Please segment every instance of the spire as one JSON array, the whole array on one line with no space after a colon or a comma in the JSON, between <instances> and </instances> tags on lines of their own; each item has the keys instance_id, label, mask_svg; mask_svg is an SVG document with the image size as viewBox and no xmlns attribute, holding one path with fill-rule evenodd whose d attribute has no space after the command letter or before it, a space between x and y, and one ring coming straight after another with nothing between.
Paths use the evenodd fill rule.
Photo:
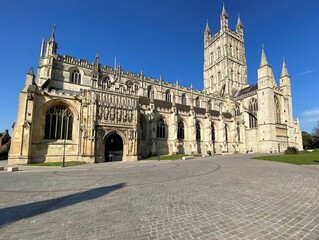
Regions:
<instances>
[{"instance_id":1,"label":"spire","mask_svg":"<svg viewBox=\"0 0 319 240\"><path fill-rule=\"evenodd\" d=\"M224 2L223 3L222 13L223 17L225 15L227 15L227 11L226 13Z\"/></svg>"},{"instance_id":2,"label":"spire","mask_svg":"<svg viewBox=\"0 0 319 240\"><path fill-rule=\"evenodd\" d=\"M223 4L222 13L220 17L221 27L222 30L225 31L228 29L228 18L227 11L226 13L224 2Z\"/></svg>"},{"instance_id":3,"label":"spire","mask_svg":"<svg viewBox=\"0 0 319 240\"><path fill-rule=\"evenodd\" d=\"M238 27L243 27L243 25L240 18L240 14L238 14L237 28Z\"/></svg>"},{"instance_id":4,"label":"spire","mask_svg":"<svg viewBox=\"0 0 319 240\"><path fill-rule=\"evenodd\" d=\"M33 67L30 67L30 69L28 73L26 74L30 75L34 75Z\"/></svg>"},{"instance_id":5,"label":"spire","mask_svg":"<svg viewBox=\"0 0 319 240\"><path fill-rule=\"evenodd\" d=\"M206 25L205 32L209 32L210 34L210 30L209 26L208 21L207 19Z\"/></svg>"},{"instance_id":6,"label":"spire","mask_svg":"<svg viewBox=\"0 0 319 240\"><path fill-rule=\"evenodd\" d=\"M50 41L53 41L54 43L55 39L55 34L56 26L57 25L53 24L53 28L52 33L50 39Z\"/></svg>"},{"instance_id":7,"label":"spire","mask_svg":"<svg viewBox=\"0 0 319 240\"><path fill-rule=\"evenodd\" d=\"M289 77L290 75L289 74L285 63L285 59L283 57L283 63L282 70L280 78L281 76L281 78L287 76Z\"/></svg>"},{"instance_id":8,"label":"spire","mask_svg":"<svg viewBox=\"0 0 319 240\"><path fill-rule=\"evenodd\" d=\"M43 38L41 43L40 56L41 57L45 56L44 55L45 46L46 42L45 44L45 39Z\"/></svg>"},{"instance_id":9,"label":"spire","mask_svg":"<svg viewBox=\"0 0 319 240\"><path fill-rule=\"evenodd\" d=\"M100 52L96 51L95 62L97 64L99 64L99 53Z\"/></svg>"},{"instance_id":10,"label":"spire","mask_svg":"<svg viewBox=\"0 0 319 240\"><path fill-rule=\"evenodd\" d=\"M58 45L55 40L55 34L56 26L54 23L52 33L50 38L47 43L46 50L46 55L45 55L46 57L50 55L56 54L57 53Z\"/></svg>"},{"instance_id":11,"label":"spire","mask_svg":"<svg viewBox=\"0 0 319 240\"><path fill-rule=\"evenodd\" d=\"M268 63L264 49L264 45L262 45L262 53L260 67L266 66L270 65Z\"/></svg>"}]
</instances>

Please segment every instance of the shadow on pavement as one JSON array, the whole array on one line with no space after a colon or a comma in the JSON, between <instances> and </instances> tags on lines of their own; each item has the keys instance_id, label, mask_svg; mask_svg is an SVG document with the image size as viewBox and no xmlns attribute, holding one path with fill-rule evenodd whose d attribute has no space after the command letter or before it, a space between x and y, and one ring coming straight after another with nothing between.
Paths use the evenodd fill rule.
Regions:
<instances>
[{"instance_id":1,"label":"shadow on pavement","mask_svg":"<svg viewBox=\"0 0 319 240\"><path fill-rule=\"evenodd\" d=\"M20 205L4 208L0 208L0 228L8 224L27 218L35 216L40 214L49 212L76 204L82 202L97 198L107 194L111 192L122 188L127 185L124 183L114 185L96 188L85 191L57 198L36 202Z\"/></svg>"}]
</instances>

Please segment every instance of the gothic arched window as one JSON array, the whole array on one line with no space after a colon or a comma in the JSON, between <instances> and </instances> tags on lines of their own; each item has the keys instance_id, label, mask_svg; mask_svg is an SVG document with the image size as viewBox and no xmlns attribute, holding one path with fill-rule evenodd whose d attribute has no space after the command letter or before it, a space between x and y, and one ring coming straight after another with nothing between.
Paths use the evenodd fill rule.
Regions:
<instances>
[{"instance_id":1,"label":"gothic arched window","mask_svg":"<svg viewBox=\"0 0 319 240\"><path fill-rule=\"evenodd\" d=\"M280 103L277 97L275 95L274 99L275 105L275 109L276 123L281 123L281 114L280 107Z\"/></svg>"},{"instance_id":2,"label":"gothic arched window","mask_svg":"<svg viewBox=\"0 0 319 240\"><path fill-rule=\"evenodd\" d=\"M166 138L166 126L164 121L163 118L160 118L157 122L157 138Z\"/></svg>"},{"instance_id":3,"label":"gothic arched window","mask_svg":"<svg viewBox=\"0 0 319 240\"><path fill-rule=\"evenodd\" d=\"M215 127L213 123L211 126L211 138L213 139L211 139L213 143L215 142L216 138L215 131Z\"/></svg>"},{"instance_id":4,"label":"gothic arched window","mask_svg":"<svg viewBox=\"0 0 319 240\"><path fill-rule=\"evenodd\" d=\"M198 96L195 100L195 106L199 108L200 106L200 100Z\"/></svg>"},{"instance_id":5,"label":"gothic arched window","mask_svg":"<svg viewBox=\"0 0 319 240\"><path fill-rule=\"evenodd\" d=\"M210 99L208 102L208 110L213 110L212 107L212 101Z\"/></svg>"},{"instance_id":6,"label":"gothic arched window","mask_svg":"<svg viewBox=\"0 0 319 240\"><path fill-rule=\"evenodd\" d=\"M258 103L256 99L254 98L250 101L249 105L248 110L249 108L249 128L256 128L257 126L257 117L256 117L258 109Z\"/></svg>"},{"instance_id":7,"label":"gothic arched window","mask_svg":"<svg viewBox=\"0 0 319 240\"><path fill-rule=\"evenodd\" d=\"M184 139L184 125L182 121L181 120L178 124L177 139Z\"/></svg>"},{"instance_id":8,"label":"gothic arched window","mask_svg":"<svg viewBox=\"0 0 319 240\"><path fill-rule=\"evenodd\" d=\"M221 56L221 50L219 46L217 49L217 58L220 58Z\"/></svg>"},{"instance_id":9,"label":"gothic arched window","mask_svg":"<svg viewBox=\"0 0 319 240\"><path fill-rule=\"evenodd\" d=\"M73 120L73 115L69 108L67 106L63 105L56 105L52 107L46 112L45 119L45 139L66 139L71 140L72 138Z\"/></svg>"},{"instance_id":10,"label":"gothic arched window","mask_svg":"<svg viewBox=\"0 0 319 240\"><path fill-rule=\"evenodd\" d=\"M171 95L169 90L168 89L165 93L165 101L170 102L171 102Z\"/></svg>"},{"instance_id":11,"label":"gothic arched window","mask_svg":"<svg viewBox=\"0 0 319 240\"><path fill-rule=\"evenodd\" d=\"M258 103L256 99L254 98L250 101L249 106L249 111L252 112L257 112L258 110Z\"/></svg>"},{"instance_id":12,"label":"gothic arched window","mask_svg":"<svg viewBox=\"0 0 319 240\"><path fill-rule=\"evenodd\" d=\"M181 96L181 104L186 105L186 96L187 95L183 94Z\"/></svg>"},{"instance_id":13,"label":"gothic arched window","mask_svg":"<svg viewBox=\"0 0 319 240\"><path fill-rule=\"evenodd\" d=\"M256 128L257 126L257 120L256 116L252 115L254 114L249 113L249 128Z\"/></svg>"},{"instance_id":14,"label":"gothic arched window","mask_svg":"<svg viewBox=\"0 0 319 240\"><path fill-rule=\"evenodd\" d=\"M111 83L109 76L106 76L102 81L102 89L104 89L104 90L110 87Z\"/></svg>"},{"instance_id":15,"label":"gothic arched window","mask_svg":"<svg viewBox=\"0 0 319 240\"><path fill-rule=\"evenodd\" d=\"M235 116L239 116L240 114L240 110L239 106L235 106L234 112Z\"/></svg>"},{"instance_id":16,"label":"gothic arched window","mask_svg":"<svg viewBox=\"0 0 319 240\"><path fill-rule=\"evenodd\" d=\"M76 84L81 84L81 75L79 71L80 70L75 69L77 70L73 70L71 73L71 77L70 82Z\"/></svg>"},{"instance_id":17,"label":"gothic arched window","mask_svg":"<svg viewBox=\"0 0 319 240\"><path fill-rule=\"evenodd\" d=\"M196 126L196 140L199 141L201 140L201 128L199 123L197 121Z\"/></svg>"},{"instance_id":18,"label":"gothic arched window","mask_svg":"<svg viewBox=\"0 0 319 240\"><path fill-rule=\"evenodd\" d=\"M154 98L154 89L153 91L152 86L149 86L147 90L147 97L153 100Z\"/></svg>"}]
</instances>

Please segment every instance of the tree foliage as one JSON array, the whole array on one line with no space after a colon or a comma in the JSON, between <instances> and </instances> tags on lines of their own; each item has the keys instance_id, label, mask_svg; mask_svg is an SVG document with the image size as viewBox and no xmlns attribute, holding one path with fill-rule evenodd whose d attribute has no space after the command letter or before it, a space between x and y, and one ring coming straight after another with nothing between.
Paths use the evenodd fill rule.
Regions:
<instances>
[{"instance_id":1,"label":"tree foliage","mask_svg":"<svg viewBox=\"0 0 319 240\"><path fill-rule=\"evenodd\" d=\"M319 146L319 121L317 124L317 128L316 126L313 130L313 146L314 148L318 148Z\"/></svg>"},{"instance_id":2,"label":"tree foliage","mask_svg":"<svg viewBox=\"0 0 319 240\"><path fill-rule=\"evenodd\" d=\"M311 148L313 144L313 136L307 132L303 131L302 132L303 148L306 149Z\"/></svg>"},{"instance_id":3,"label":"tree foliage","mask_svg":"<svg viewBox=\"0 0 319 240\"><path fill-rule=\"evenodd\" d=\"M284 151L284 154L298 154L299 152L299 150L295 147L288 147L287 150Z\"/></svg>"},{"instance_id":4,"label":"tree foliage","mask_svg":"<svg viewBox=\"0 0 319 240\"><path fill-rule=\"evenodd\" d=\"M314 128L312 133L305 132L305 131L302 132L303 148L306 149L310 149L319 148L319 122L318 122L316 127Z\"/></svg>"}]
</instances>

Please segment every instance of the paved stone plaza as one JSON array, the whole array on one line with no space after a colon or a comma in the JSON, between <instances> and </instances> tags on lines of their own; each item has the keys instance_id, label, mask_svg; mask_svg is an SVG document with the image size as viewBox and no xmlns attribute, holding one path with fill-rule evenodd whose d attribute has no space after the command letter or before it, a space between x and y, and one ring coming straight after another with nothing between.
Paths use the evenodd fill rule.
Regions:
<instances>
[{"instance_id":1,"label":"paved stone plaza","mask_svg":"<svg viewBox=\"0 0 319 240\"><path fill-rule=\"evenodd\" d=\"M249 159L250 155L231 155L180 161L144 161L133 163L122 162L86 165L69 168L20 167L20 172L0 172L0 239L206 239L305 239L314 240L319 239L319 168L300 166Z\"/></svg>"}]
</instances>

